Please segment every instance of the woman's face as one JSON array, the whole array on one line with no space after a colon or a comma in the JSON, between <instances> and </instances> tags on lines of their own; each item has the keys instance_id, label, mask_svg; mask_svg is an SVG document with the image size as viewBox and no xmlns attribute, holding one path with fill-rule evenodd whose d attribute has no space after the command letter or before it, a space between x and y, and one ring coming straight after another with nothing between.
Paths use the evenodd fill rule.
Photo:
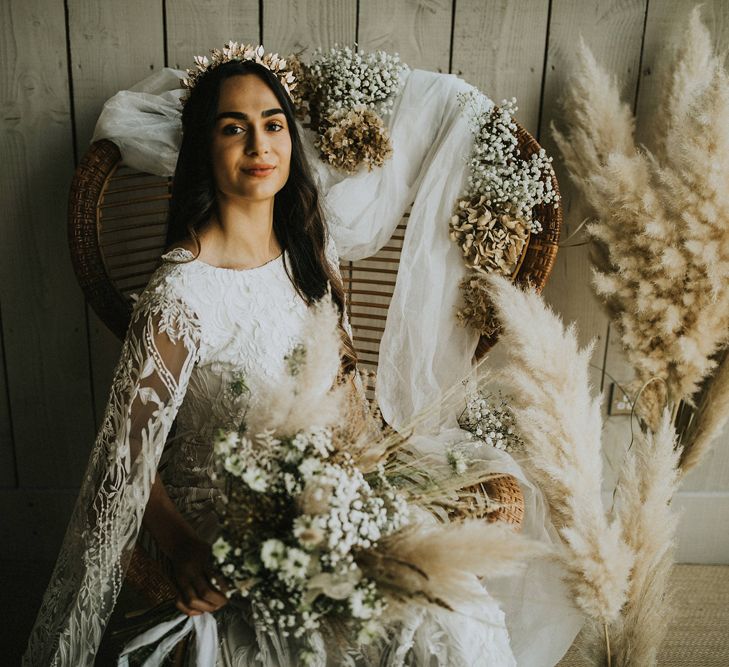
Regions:
<instances>
[{"instance_id":1,"label":"woman's face","mask_svg":"<svg viewBox=\"0 0 729 667\"><path fill-rule=\"evenodd\" d=\"M291 152L291 138L286 117L276 96L264 81L253 73L228 77L221 85L216 122L213 131L211 150L214 178L219 196L257 200L271 199L285 184L289 175Z\"/></svg>"}]
</instances>

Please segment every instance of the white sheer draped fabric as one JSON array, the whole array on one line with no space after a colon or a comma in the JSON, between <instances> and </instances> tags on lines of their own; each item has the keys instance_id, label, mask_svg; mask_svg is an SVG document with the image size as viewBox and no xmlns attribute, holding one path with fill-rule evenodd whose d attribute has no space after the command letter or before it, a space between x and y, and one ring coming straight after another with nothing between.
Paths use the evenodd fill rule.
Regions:
<instances>
[{"instance_id":1,"label":"white sheer draped fabric","mask_svg":"<svg viewBox=\"0 0 729 667\"><path fill-rule=\"evenodd\" d=\"M413 204L403 246L400 266L379 352L377 398L385 419L395 428L409 422L413 414L436 400L443 390L468 373L478 340L477 332L458 325L455 314L460 297L458 284L465 272L459 249L448 239L448 221L458 197L464 190L472 139L467 116L459 108L457 93L475 89L457 76L414 69L404 73L392 113L386 118L394 153L384 165L369 172L364 168L352 175L343 174L319 159L311 131L300 127L311 166L315 171L337 252L343 260L356 260L373 255L387 242L409 205ZM109 138L119 146L125 163L134 168L163 176L173 176L180 139L179 80L185 72L164 68L127 91L120 92L107 102L98 121L93 139ZM485 109L492 104L484 95L480 97ZM434 424L423 424L426 431Z\"/></svg>"}]
</instances>

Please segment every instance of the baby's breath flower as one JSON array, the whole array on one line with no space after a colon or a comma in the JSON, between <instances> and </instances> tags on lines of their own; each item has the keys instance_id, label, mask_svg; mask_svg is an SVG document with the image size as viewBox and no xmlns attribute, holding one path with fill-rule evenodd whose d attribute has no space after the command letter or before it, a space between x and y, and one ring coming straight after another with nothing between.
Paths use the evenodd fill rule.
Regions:
<instances>
[{"instance_id":1,"label":"baby's breath flower","mask_svg":"<svg viewBox=\"0 0 729 667\"><path fill-rule=\"evenodd\" d=\"M240 476L243 481L253 490L257 492L265 492L268 486L268 481L266 477L265 472L256 466L249 466Z\"/></svg>"},{"instance_id":2,"label":"baby's breath flower","mask_svg":"<svg viewBox=\"0 0 729 667\"><path fill-rule=\"evenodd\" d=\"M447 460L456 474L461 475L467 470L468 464L463 452L453 448L449 448L447 451Z\"/></svg>"},{"instance_id":3,"label":"baby's breath flower","mask_svg":"<svg viewBox=\"0 0 729 667\"><path fill-rule=\"evenodd\" d=\"M306 575L308 566L310 562L311 558L306 552L296 548L288 548L285 556L280 564L280 571L285 578L298 579L303 579Z\"/></svg>"},{"instance_id":4,"label":"baby's breath flower","mask_svg":"<svg viewBox=\"0 0 729 667\"><path fill-rule=\"evenodd\" d=\"M511 452L523 450L525 445L523 440L516 432L516 427L514 415L505 398L501 397L498 403L490 400L490 396L479 390L471 393L467 398L466 407L458 419L459 426L487 444L501 450Z\"/></svg>"},{"instance_id":5,"label":"baby's breath flower","mask_svg":"<svg viewBox=\"0 0 729 667\"><path fill-rule=\"evenodd\" d=\"M490 104L482 93L474 88L457 96L463 109L468 109L469 119L474 136L474 147L469 163L469 196L485 195L487 205L496 213L507 213L531 222L533 207L542 204L552 204L558 206L559 194L552 188L552 160L543 149L525 159L520 156L517 136L518 128L512 117L517 110L516 99L505 100L498 106ZM535 224L531 231L538 231Z\"/></svg>"},{"instance_id":6,"label":"baby's breath flower","mask_svg":"<svg viewBox=\"0 0 729 667\"><path fill-rule=\"evenodd\" d=\"M234 431L227 431L220 429L217 433L214 442L214 450L216 454L224 456L230 454L238 445L240 441L240 437L238 433Z\"/></svg>"},{"instance_id":7,"label":"baby's breath flower","mask_svg":"<svg viewBox=\"0 0 729 667\"><path fill-rule=\"evenodd\" d=\"M231 545L221 536L213 543L212 548L212 553L215 558L218 562L223 562L231 550Z\"/></svg>"}]
</instances>

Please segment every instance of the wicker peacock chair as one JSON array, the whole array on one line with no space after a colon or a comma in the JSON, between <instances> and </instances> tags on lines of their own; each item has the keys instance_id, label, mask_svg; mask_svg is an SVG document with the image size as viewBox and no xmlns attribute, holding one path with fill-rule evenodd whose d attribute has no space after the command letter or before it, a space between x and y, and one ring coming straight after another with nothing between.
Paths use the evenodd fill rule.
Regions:
<instances>
[{"instance_id":1,"label":"wicker peacock chair","mask_svg":"<svg viewBox=\"0 0 729 667\"><path fill-rule=\"evenodd\" d=\"M111 141L101 140L91 145L78 166L70 190L68 228L73 265L83 292L100 319L121 339L125 336L131 313L131 294L142 290L159 263L159 258L165 246L167 208L171 190L171 179L133 171L122 164L119 150ZM348 310L361 367L376 372L379 344L384 328L387 308L393 292L400 254L408 219L407 213L389 241L375 256L354 262L341 262L341 270L348 301ZM538 212L543 231L531 237L515 278L518 283L530 283L540 290L545 284L555 259L561 223L561 209L546 207ZM175 588L160 567L137 545L127 572L127 581L154 605L175 596ZM491 521L500 520L519 525L523 514L523 497L517 481L508 474L489 481L484 490L499 508L484 516ZM520 148L525 157L539 150L539 144L519 125ZM481 337L475 356L480 359L495 342L494 338ZM372 387L367 387L368 395L372 399ZM553 176L553 187L557 190L557 182Z\"/></svg>"}]
</instances>

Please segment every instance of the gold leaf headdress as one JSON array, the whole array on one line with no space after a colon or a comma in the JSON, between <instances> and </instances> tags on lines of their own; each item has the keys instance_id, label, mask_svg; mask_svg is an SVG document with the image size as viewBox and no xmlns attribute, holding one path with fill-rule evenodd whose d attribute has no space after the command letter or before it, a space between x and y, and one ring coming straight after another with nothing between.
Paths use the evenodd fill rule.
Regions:
<instances>
[{"instance_id":1,"label":"gold leaf headdress","mask_svg":"<svg viewBox=\"0 0 729 667\"><path fill-rule=\"evenodd\" d=\"M224 63L235 60L243 61L252 60L264 66L275 74L290 97L296 85L296 79L284 58L279 57L277 53L265 53L263 45L241 44L229 40L222 50L216 49L211 49L211 58L204 56L194 56L195 67L186 70L188 77L180 80L183 87L190 91L197 83L200 78L208 71ZM184 104L189 98L189 94L180 101Z\"/></svg>"}]
</instances>

